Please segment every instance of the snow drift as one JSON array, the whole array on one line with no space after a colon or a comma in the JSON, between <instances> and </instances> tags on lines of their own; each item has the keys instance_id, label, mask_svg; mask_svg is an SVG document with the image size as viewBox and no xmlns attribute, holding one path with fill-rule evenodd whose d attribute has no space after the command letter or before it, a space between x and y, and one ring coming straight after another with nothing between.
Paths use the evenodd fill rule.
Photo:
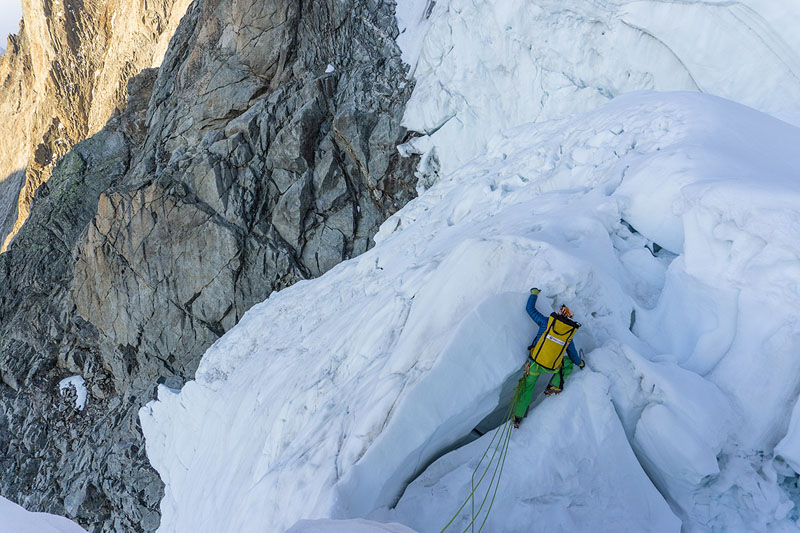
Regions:
<instances>
[{"instance_id":1,"label":"snow drift","mask_svg":"<svg viewBox=\"0 0 800 533\"><path fill-rule=\"evenodd\" d=\"M426 466L464 438L489 414L508 401L508 384L517 378L535 327L523 310L529 286L541 287L540 311L566 302L583 324L575 342L586 350L590 369L574 374L563 396L540 403L513 437L509 460L517 466L500 487L504 510L493 515L492 531L514 530L524 520L581 526L584 515L658 531L689 530L795 530L795 503L797 423L789 425L800 382L798 310L800 250L795 238L800 228L800 129L730 101L695 93L641 93L621 97L593 112L507 131L489 142L487 152L446 177L384 224L374 249L333 269L322 278L292 286L256 306L206 353L195 379L178 392L160 386L159 399L140 411L150 459L166 483L161 531L283 530L299 519L369 517L399 522L424 531L441 529L469 491L467 472L485 447L487 436ZM773 453L782 440L786 460ZM581 511L562 510L572 501Z\"/></svg>"}]
</instances>

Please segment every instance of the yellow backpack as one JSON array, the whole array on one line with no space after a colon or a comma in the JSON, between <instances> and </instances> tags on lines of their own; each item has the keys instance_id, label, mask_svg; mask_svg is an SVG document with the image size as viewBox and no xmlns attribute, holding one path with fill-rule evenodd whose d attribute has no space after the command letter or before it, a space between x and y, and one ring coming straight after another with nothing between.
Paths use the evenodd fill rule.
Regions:
<instances>
[{"instance_id":1,"label":"yellow backpack","mask_svg":"<svg viewBox=\"0 0 800 533\"><path fill-rule=\"evenodd\" d=\"M549 316L547 327L545 331L540 337L535 345L530 348L530 356L533 361L543 367L549 370L556 370L562 366L563 356L568 345L580 326L580 324L569 319L554 312Z\"/></svg>"}]
</instances>

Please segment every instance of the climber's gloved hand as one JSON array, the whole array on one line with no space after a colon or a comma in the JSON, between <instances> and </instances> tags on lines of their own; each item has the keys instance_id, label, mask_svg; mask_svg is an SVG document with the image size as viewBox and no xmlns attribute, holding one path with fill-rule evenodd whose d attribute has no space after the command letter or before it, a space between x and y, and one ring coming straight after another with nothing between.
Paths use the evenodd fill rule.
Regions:
<instances>
[{"instance_id":1,"label":"climber's gloved hand","mask_svg":"<svg viewBox=\"0 0 800 533\"><path fill-rule=\"evenodd\" d=\"M524 375L527 376L529 375L530 371L530 361L527 361L524 366L523 369Z\"/></svg>"},{"instance_id":2,"label":"climber's gloved hand","mask_svg":"<svg viewBox=\"0 0 800 533\"><path fill-rule=\"evenodd\" d=\"M585 361L582 360L578 365L578 366L582 371L585 367Z\"/></svg>"},{"instance_id":3,"label":"climber's gloved hand","mask_svg":"<svg viewBox=\"0 0 800 533\"><path fill-rule=\"evenodd\" d=\"M541 293L540 289L536 288L531 288L530 291L531 294L537 296Z\"/></svg>"}]
</instances>

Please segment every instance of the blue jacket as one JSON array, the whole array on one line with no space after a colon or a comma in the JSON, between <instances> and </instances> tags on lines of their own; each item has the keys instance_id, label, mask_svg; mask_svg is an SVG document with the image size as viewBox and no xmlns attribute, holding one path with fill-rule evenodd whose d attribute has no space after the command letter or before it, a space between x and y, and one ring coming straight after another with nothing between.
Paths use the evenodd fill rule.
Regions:
<instances>
[{"instance_id":1,"label":"blue jacket","mask_svg":"<svg viewBox=\"0 0 800 533\"><path fill-rule=\"evenodd\" d=\"M538 296L531 294L526 305L526 311L539 327L539 331L536 336L531 345L534 346L547 328L548 322L548 317L540 313L535 307ZM581 359L571 340L566 349L567 354L574 364L580 365Z\"/></svg>"}]
</instances>

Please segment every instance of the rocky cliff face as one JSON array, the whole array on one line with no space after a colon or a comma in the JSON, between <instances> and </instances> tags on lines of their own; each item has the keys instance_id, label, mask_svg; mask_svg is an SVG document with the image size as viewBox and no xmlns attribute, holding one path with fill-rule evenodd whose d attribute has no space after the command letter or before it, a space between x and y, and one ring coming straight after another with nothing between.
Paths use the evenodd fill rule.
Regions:
<instances>
[{"instance_id":1,"label":"rocky cliff face","mask_svg":"<svg viewBox=\"0 0 800 533\"><path fill-rule=\"evenodd\" d=\"M311 3L288 0L196 0L180 23L159 70L146 70L130 82L128 106L98 133L61 158L50 181L37 191L29 219L0 261L0 492L30 508L68 515L94 531L152 530L157 527L162 484L147 463L136 410L153 397L156 382L176 386L192 376L203 350L237 322L250 306L291 283L324 273L342 260L366 250L380 223L414 196L414 159L401 159L395 147L408 137L400 122L411 88L395 42L394 3L375 0L333 0ZM85 377L89 397L84 411L75 411L72 398L59 396L58 380L74 373Z\"/></svg>"},{"instance_id":2,"label":"rocky cliff face","mask_svg":"<svg viewBox=\"0 0 800 533\"><path fill-rule=\"evenodd\" d=\"M47 0L22 0L23 18L19 34L8 39L9 51L0 58L0 173L0 247L4 250L28 216L30 202L37 188L49 179L56 161L71 149L74 144L101 129L106 122L125 102L127 81L142 69L160 64L168 43L188 5L190 0L75 2L71 3Z\"/></svg>"}]
</instances>

